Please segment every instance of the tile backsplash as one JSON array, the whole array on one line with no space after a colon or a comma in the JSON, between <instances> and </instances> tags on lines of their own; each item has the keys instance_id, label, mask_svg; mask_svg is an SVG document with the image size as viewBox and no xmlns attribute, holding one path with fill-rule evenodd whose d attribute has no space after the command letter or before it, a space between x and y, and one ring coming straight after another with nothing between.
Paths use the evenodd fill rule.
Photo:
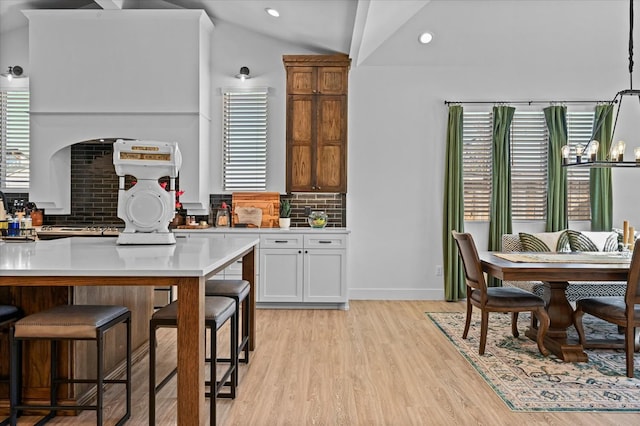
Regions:
<instances>
[{"instance_id":1,"label":"tile backsplash","mask_svg":"<svg viewBox=\"0 0 640 426\"><path fill-rule=\"evenodd\" d=\"M45 209L44 224L61 226L72 225L111 225L124 226L123 221L117 217L118 191L118 179L113 166L113 145L109 143L100 143L89 142L76 144L71 147L71 215L47 215ZM305 209L308 205L310 211L323 210L329 216L328 227L347 227L346 212L346 195L333 193L295 193L280 196L291 201L291 227L308 227ZM224 201L231 205L231 194L211 194L210 203L215 209ZM13 206L13 199L28 200L28 193L5 193L9 206ZM197 220L208 220L203 216Z\"/></svg>"},{"instance_id":2,"label":"tile backsplash","mask_svg":"<svg viewBox=\"0 0 640 426\"><path fill-rule=\"evenodd\" d=\"M293 194L281 195L281 199L289 199L291 202L291 227L308 227L307 216L304 209L308 206L310 211L323 210L328 216L328 220L327 227L346 227L346 195L335 193L295 193ZM212 194L210 197L210 203L214 208L218 208L224 200L230 206L232 198L231 194Z\"/></svg>"}]
</instances>

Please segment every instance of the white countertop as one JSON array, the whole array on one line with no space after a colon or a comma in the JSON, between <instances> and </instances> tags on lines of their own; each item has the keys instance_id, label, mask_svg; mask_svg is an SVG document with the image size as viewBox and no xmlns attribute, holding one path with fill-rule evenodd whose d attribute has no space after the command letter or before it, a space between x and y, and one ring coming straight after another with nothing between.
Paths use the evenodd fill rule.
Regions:
<instances>
[{"instance_id":1,"label":"white countertop","mask_svg":"<svg viewBox=\"0 0 640 426\"><path fill-rule=\"evenodd\" d=\"M292 227L288 229L276 228L249 228L227 227L209 227L211 228L197 229L172 229L173 232L177 234L184 233L225 233L251 234L272 233L291 233L295 234L306 233L339 233L341 234L350 233L350 229L343 227L328 227L322 228L300 227Z\"/></svg>"},{"instance_id":2,"label":"white countertop","mask_svg":"<svg viewBox=\"0 0 640 426\"><path fill-rule=\"evenodd\" d=\"M191 238L180 238L175 245L116 245L116 238L88 237L73 237L53 240L30 242L0 242L0 276L143 276L186 277L205 276L259 243L259 237L246 235L223 239Z\"/></svg>"}]
</instances>

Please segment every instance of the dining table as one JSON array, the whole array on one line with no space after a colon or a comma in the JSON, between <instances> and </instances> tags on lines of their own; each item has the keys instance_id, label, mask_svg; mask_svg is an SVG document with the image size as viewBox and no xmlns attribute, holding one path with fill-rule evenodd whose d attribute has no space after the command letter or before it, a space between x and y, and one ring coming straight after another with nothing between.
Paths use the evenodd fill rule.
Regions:
<instances>
[{"instance_id":1,"label":"dining table","mask_svg":"<svg viewBox=\"0 0 640 426\"><path fill-rule=\"evenodd\" d=\"M543 285L543 297L550 320L550 325L544 340L545 347L559 358L567 362L588 362L588 357L583 347L577 340L568 338L567 330L573 323L573 308L567 299L565 290L570 283L589 281L627 281L630 263L629 254L616 252L608 253L588 253L584 252L562 253L543 252L539 253L515 252L479 252L483 272L502 280L517 281L541 281ZM525 332L526 336L535 341L537 336L537 323L532 316L531 327Z\"/></svg>"},{"instance_id":2,"label":"dining table","mask_svg":"<svg viewBox=\"0 0 640 426\"><path fill-rule=\"evenodd\" d=\"M85 237L75 237L53 240L29 242L0 242L0 286L177 286L178 314L177 337L177 425L207 425L209 411L205 404L205 326L204 318L205 280L242 258L242 278L250 282L250 349L256 349L255 304L256 248L260 240L256 237L244 236L221 239L205 238L179 238L175 244L159 245L118 245L115 238Z\"/></svg>"}]
</instances>

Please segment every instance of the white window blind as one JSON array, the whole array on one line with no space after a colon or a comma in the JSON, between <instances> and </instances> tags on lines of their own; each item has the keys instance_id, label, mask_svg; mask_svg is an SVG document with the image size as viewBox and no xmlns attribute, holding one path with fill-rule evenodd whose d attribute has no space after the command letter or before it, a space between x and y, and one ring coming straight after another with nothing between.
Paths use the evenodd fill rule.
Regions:
<instances>
[{"instance_id":1,"label":"white window blind","mask_svg":"<svg viewBox=\"0 0 640 426\"><path fill-rule=\"evenodd\" d=\"M544 220L546 216L547 166L548 135L544 115L542 111L530 111L520 112L516 111L511 124L511 160L512 220Z\"/></svg>"},{"instance_id":2,"label":"white window blind","mask_svg":"<svg viewBox=\"0 0 640 426\"><path fill-rule=\"evenodd\" d=\"M28 189L29 185L29 91L0 91L0 188L7 189Z\"/></svg>"},{"instance_id":3,"label":"white window blind","mask_svg":"<svg viewBox=\"0 0 640 426\"><path fill-rule=\"evenodd\" d=\"M571 220L591 220L590 199L590 174L588 168L575 168L567 168L568 199L567 203L569 218ZM579 144L585 147L590 139L592 134L594 121L594 112L567 112L568 144L570 144L572 156L571 161L575 163L575 147Z\"/></svg>"},{"instance_id":4,"label":"white window blind","mask_svg":"<svg viewBox=\"0 0 640 426\"><path fill-rule=\"evenodd\" d=\"M463 112L463 168L464 218L470 221L489 221L489 210L491 195L492 144L492 112Z\"/></svg>"},{"instance_id":5,"label":"white window blind","mask_svg":"<svg viewBox=\"0 0 640 426\"><path fill-rule=\"evenodd\" d=\"M513 220L546 220L547 167L548 155L548 133L543 111L516 111L511 126L511 162L512 216ZM463 112L463 174L465 221L488 221L491 196L492 138L492 112ZM568 184L568 210L569 220L590 220L589 169L572 168L567 170ZM586 145L592 135L594 112L567 112L568 140L575 154L575 145L579 144Z\"/></svg>"},{"instance_id":6,"label":"white window blind","mask_svg":"<svg viewBox=\"0 0 640 426\"><path fill-rule=\"evenodd\" d=\"M223 92L223 186L225 191L266 191L267 147L267 89L242 90L228 89Z\"/></svg>"}]
</instances>

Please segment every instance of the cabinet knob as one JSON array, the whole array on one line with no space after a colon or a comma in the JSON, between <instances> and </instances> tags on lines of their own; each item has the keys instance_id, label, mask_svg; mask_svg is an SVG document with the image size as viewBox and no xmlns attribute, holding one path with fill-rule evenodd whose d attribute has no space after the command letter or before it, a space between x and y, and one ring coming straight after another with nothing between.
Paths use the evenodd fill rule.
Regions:
<instances>
[{"instance_id":1,"label":"cabinet knob","mask_svg":"<svg viewBox=\"0 0 640 426\"><path fill-rule=\"evenodd\" d=\"M297 252L300 254L303 252L300 250Z\"/></svg>"},{"instance_id":2,"label":"cabinet knob","mask_svg":"<svg viewBox=\"0 0 640 426\"><path fill-rule=\"evenodd\" d=\"M308 254L308 252L309 251L305 250L305 254Z\"/></svg>"}]
</instances>

